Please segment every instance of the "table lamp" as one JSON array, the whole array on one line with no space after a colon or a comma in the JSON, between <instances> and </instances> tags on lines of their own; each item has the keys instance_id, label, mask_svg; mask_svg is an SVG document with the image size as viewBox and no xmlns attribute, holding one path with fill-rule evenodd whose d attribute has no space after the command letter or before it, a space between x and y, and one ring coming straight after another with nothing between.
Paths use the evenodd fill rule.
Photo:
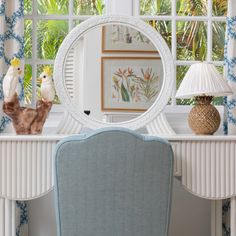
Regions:
<instances>
[{"instance_id":1,"label":"table lamp","mask_svg":"<svg viewBox=\"0 0 236 236\"><path fill-rule=\"evenodd\" d=\"M214 96L224 96L232 94L232 90L227 83L222 77L216 68L212 63L201 62L191 65L184 78L176 94L176 98L195 98L196 104L192 109L189 114L188 119L189 127L193 130L195 134L211 135L219 128L220 122L220 115L218 111L211 103Z\"/></svg>"}]
</instances>

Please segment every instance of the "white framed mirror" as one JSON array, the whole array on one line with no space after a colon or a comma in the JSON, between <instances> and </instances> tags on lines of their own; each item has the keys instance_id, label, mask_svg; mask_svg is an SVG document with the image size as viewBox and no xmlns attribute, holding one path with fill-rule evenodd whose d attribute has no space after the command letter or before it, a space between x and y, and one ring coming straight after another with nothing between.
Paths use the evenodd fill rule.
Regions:
<instances>
[{"instance_id":1,"label":"white framed mirror","mask_svg":"<svg viewBox=\"0 0 236 236\"><path fill-rule=\"evenodd\" d=\"M54 66L54 80L57 93L61 102L65 106L66 112L65 117L60 126L59 133L78 133L81 127L85 126L92 129L111 126L114 127L118 126L133 129L137 129L146 126L149 133L173 133L173 131L162 113L161 113L168 102L171 95L173 84L174 67L172 56L168 47L164 40L159 33L145 22L134 17L109 15L111 16L94 17L81 23L70 32L63 42L57 54ZM122 122L114 122L109 119L103 120L108 114L117 114L126 117ZM85 110L91 111L89 116L84 113Z\"/></svg>"}]
</instances>

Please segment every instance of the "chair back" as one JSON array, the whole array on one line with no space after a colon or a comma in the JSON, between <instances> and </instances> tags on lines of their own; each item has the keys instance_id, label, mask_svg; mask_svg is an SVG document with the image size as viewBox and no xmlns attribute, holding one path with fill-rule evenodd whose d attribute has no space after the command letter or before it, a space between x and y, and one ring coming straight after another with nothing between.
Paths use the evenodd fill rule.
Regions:
<instances>
[{"instance_id":1,"label":"chair back","mask_svg":"<svg viewBox=\"0 0 236 236\"><path fill-rule=\"evenodd\" d=\"M57 217L58 236L167 236L170 214L173 171L173 153L170 144L165 140L158 138L139 135L132 131L114 128L115 129L105 129L99 130L89 135L80 135L67 138L58 143L55 154L55 202Z\"/></svg>"}]
</instances>

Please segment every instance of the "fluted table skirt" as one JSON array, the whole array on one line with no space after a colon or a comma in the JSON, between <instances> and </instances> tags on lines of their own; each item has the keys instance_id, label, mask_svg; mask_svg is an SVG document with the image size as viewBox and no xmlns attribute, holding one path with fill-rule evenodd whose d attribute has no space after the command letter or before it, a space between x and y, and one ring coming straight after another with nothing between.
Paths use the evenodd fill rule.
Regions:
<instances>
[{"instance_id":1,"label":"fluted table skirt","mask_svg":"<svg viewBox=\"0 0 236 236\"><path fill-rule=\"evenodd\" d=\"M172 136L161 136L169 140L173 148L175 160L174 173L176 177L181 177L182 186L193 194L199 197L213 200L212 203L212 236L222 236L221 217L221 199L231 198L231 235L236 235L236 140L236 136L202 136L170 135ZM41 197L53 189L53 170L52 166L53 160L53 153L57 142L66 135L37 135L39 136L29 135L25 136L19 135L2 135L0 138L0 226L0 236L15 236L16 231L15 218L16 199L26 201Z\"/></svg>"}]
</instances>

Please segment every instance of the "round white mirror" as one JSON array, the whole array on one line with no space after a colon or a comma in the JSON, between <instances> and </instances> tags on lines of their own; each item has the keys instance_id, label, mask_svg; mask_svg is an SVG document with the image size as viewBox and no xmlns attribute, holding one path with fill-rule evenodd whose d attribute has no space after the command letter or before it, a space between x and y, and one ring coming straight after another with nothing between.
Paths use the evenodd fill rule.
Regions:
<instances>
[{"instance_id":1,"label":"round white mirror","mask_svg":"<svg viewBox=\"0 0 236 236\"><path fill-rule=\"evenodd\" d=\"M63 42L59 50L55 61L54 72L54 77L57 93L62 104L64 104L67 111L77 122L93 129L102 127L113 126L120 126L133 129L137 129L147 124L157 117L166 105L172 92L174 67L172 57L168 47L164 40L153 28L142 21L133 17L119 16L105 16L101 17L94 17L82 23L71 31ZM115 114L119 116L122 114L125 121L112 123L103 118ZM84 111L90 112L89 116L84 113Z\"/></svg>"}]
</instances>

